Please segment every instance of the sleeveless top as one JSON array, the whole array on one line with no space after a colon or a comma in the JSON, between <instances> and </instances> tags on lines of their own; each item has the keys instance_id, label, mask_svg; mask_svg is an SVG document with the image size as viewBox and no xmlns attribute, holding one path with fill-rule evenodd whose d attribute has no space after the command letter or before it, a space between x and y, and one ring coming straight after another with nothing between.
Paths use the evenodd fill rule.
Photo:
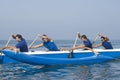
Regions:
<instances>
[{"instance_id":1,"label":"sleeveless top","mask_svg":"<svg viewBox=\"0 0 120 80\"><path fill-rule=\"evenodd\" d=\"M43 45L50 51L59 51L58 47L56 45L53 40L51 40L47 42L43 42Z\"/></svg>"},{"instance_id":2,"label":"sleeveless top","mask_svg":"<svg viewBox=\"0 0 120 80\"><path fill-rule=\"evenodd\" d=\"M92 49L92 44L88 38L87 41L83 41L83 42L86 48L87 47Z\"/></svg>"},{"instance_id":3,"label":"sleeveless top","mask_svg":"<svg viewBox=\"0 0 120 80\"><path fill-rule=\"evenodd\" d=\"M110 42L106 41L104 41L103 43L102 41L102 46L106 49L113 49L113 48Z\"/></svg>"}]
</instances>

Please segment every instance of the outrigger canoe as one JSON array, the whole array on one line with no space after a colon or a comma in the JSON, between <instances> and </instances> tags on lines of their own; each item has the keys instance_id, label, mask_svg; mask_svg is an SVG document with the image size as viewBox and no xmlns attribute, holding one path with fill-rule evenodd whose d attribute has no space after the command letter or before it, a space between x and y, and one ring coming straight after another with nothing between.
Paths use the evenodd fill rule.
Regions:
<instances>
[{"instance_id":1,"label":"outrigger canoe","mask_svg":"<svg viewBox=\"0 0 120 80\"><path fill-rule=\"evenodd\" d=\"M95 50L99 52L99 55L96 56L94 53L88 50L75 50L73 53L73 57L71 58L68 57L70 53L69 51L46 51L48 52L44 51L40 51L28 52L19 52L15 53L14 51L10 50L3 50L2 53L6 56L16 61L25 63L35 65L52 65L67 64L81 64L79 65L85 64L89 64L100 63L112 60L119 58L120 58L120 49L113 49L105 50L101 49L97 49Z\"/></svg>"}]
</instances>

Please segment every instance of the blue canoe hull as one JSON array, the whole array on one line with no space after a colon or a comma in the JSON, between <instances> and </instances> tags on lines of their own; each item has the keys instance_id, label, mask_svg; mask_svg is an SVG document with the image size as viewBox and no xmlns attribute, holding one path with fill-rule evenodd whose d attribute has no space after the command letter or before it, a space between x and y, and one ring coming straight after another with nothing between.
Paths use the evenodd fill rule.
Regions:
<instances>
[{"instance_id":1,"label":"blue canoe hull","mask_svg":"<svg viewBox=\"0 0 120 80\"><path fill-rule=\"evenodd\" d=\"M13 63L17 63L19 62L9 57L4 55L0 55L0 64L4 64Z\"/></svg>"},{"instance_id":2,"label":"blue canoe hull","mask_svg":"<svg viewBox=\"0 0 120 80\"><path fill-rule=\"evenodd\" d=\"M62 54L57 52L55 52L52 54L53 53L48 54L50 52L47 52L47 54L41 54L42 53L41 51L39 55L39 51L38 54L33 54L38 52L35 52L31 54L27 54L23 52L22 54L22 52L16 53L10 50L3 50L2 53L6 55L4 56L6 56L16 61L17 61L30 64L35 65L49 65L64 64L91 64L104 62L108 61L113 60L120 57L120 51L111 51L113 50L106 52L108 51L103 52L105 51L98 52L101 53L97 56L93 54L95 53L91 52L80 52L78 51L73 53L73 58L68 58L69 52L63 52Z\"/></svg>"}]
</instances>

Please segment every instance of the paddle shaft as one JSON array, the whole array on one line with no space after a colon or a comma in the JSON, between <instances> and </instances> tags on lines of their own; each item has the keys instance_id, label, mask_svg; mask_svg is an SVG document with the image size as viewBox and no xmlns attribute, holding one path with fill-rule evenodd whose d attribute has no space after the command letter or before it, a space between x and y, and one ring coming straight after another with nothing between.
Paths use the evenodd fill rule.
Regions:
<instances>
[{"instance_id":1,"label":"paddle shaft","mask_svg":"<svg viewBox=\"0 0 120 80\"><path fill-rule=\"evenodd\" d=\"M38 40L38 36L36 36L36 37L33 41L29 46L30 47Z\"/></svg>"},{"instance_id":2,"label":"paddle shaft","mask_svg":"<svg viewBox=\"0 0 120 80\"><path fill-rule=\"evenodd\" d=\"M71 48L74 48L76 44L78 39L78 35L77 34L73 47ZM72 49L68 57L69 58L73 58L73 51Z\"/></svg>"},{"instance_id":3,"label":"paddle shaft","mask_svg":"<svg viewBox=\"0 0 120 80\"><path fill-rule=\"evenodd\" d=\"M93 45L97 39L98 39L99 35L98 34L92 43Z\"/></svg>"},{"instance_id":4,"label":"paddle shaft","mask_svg":"<svg viewBox=\"0 0 120 80\"><path fill-rule=\"evenodd\" d=\"M5 46L9 46L8 45L11 39L11 34L10 37L9 37L7 42Z\"/></svg>"},{"instance_id":5,"label":"paddle shaft","mask_svg":"<svg viewBox=\"0 0 120 80\"><path fill-rule=\"evenodd\" d=\"M77 34L73 47L74 48L76 44L78 39L78 35Z\"/></svg>"},{"instance_id":6,"label":"paddle shaft","mask_svg":"<svg viewBox=\"0 0 120 80\"><path fill-rule=\"evenodd\" d=\"M7 47L11 39L11 34L10 37L9 37L7 42L3 48L0 48L0 52L1 54L2 56L2 52L1 51L5 49L5 47Z\"/></svg>"}]
</instances>

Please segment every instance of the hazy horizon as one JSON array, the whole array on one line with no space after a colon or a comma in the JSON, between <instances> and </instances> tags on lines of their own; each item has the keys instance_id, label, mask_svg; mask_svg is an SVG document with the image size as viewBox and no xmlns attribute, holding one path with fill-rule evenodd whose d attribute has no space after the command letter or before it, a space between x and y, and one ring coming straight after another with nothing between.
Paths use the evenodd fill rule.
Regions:
<instances>
[{"instance_id":1,"label":"hazy horizon","mask_svg":"<svg viewBox=\"0 0 120 80\"><path fill-rule=\"evenodd\" d=\"M0 40L7 40L9 37L11 33L18 34L22 34L25 39L29 40L33 40L36 36L38 33L43 34L45 34L52 38L56 40L74 40L76 36L76 33L79 32L82 34L86 34L92 41L95 38L98 33L101 33L108 36L111 40L118 39L120 39L119 35L120 33L119 29L120 27L120 0L73 0L75 1L71 0L1 0L0 3L0 29L1 27L0 36Z\"/></svg>"}]
</instances>

